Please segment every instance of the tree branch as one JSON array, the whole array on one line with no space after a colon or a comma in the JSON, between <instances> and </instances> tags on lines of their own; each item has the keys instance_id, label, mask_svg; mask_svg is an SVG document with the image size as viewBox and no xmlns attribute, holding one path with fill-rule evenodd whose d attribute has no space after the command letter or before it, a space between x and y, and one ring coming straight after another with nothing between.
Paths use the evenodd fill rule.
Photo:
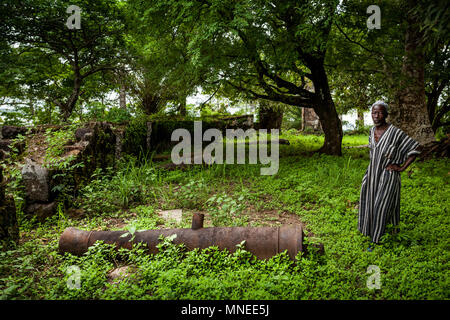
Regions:
<instances>
[{"instance_id":1,"label":"tree branch","mask_svg":"<svg viewBox=\"0 0 450 320\"><path fill-rule=\"evenodd\" d=\"M266 94L259 94L248 88L243 87L235 84L230 81L225 81L230 85L239 91L249 94L253 97L258 99L262 99L279 102L299 107L307 107L312 108L315 104L314 100L296 96L288 96L280 94L273 92Z\"/></svg>"},{"instance_id":2,"label":"tree branch","mask_svg":"<svg viewBox=\"0 0 450 320\"><path fill-rule=\"evenodd\" d=\"M83 74L80 74L81 78L82 79L83 79L95 73L102 71L110 70L114 70L117 68L110 66L101 66L94 68L88 71Z\"/></svg>"}]
</instances>

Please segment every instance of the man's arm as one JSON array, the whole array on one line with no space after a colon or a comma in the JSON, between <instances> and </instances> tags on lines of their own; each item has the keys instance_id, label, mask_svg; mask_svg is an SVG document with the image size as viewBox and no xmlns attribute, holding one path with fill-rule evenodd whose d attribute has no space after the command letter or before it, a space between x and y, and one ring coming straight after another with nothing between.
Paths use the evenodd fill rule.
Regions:
<instances>
[{"instance_id":1,"label":"man's arm","mask_svg":"<svg viewBox=\"0 0 450 320\"><path fill-rule=\"evenodd\" d=\"M396 164L389 164L386 168L386 170L390 171L394 171L401 172L405 171L414 160L416 159L417 155L418 154L414 154L410 156L402 166L400 166Z\"/></svg>"}]
</instances>

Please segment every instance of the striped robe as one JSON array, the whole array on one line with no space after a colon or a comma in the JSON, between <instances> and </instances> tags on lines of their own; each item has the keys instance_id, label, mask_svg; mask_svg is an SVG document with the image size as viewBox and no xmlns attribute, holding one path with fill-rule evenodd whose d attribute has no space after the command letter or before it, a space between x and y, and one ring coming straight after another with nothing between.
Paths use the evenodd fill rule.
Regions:
<instances>
[{"instance_id":1,"label":"striped robe","mask_svg":"<svg viewBox=\"0 0 450 320\"><path fill-rule=\"evenodd\" d=\"M358 230L364 234L371 237L373 243L377 243L385 232L386 224L398 225L400 217L400 188L401 184L400 173L396 171L389 171L385 169L389 164L403 164L411 155L421 153L415 149L420 145L400 129L391 124L382 135L376 143L373 135L375 127L371 129L369 137L370 158L370 162L362 181L359 206Z\"/></svg>"}]
</instances>

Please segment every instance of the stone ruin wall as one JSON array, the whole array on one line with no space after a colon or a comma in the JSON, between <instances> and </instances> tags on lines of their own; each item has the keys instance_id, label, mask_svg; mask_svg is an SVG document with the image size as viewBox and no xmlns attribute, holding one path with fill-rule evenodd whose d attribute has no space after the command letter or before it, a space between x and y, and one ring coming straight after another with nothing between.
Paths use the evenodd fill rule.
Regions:
<instances>
[{"instance_id":1,"label":"stone ruin wall","mask_svg":"<svg viewBox=\"0 0 450 320\"><path fill-rule=\"evenodd\" d=\"M71 164L84 163L74 171L72 184L75 190L84 183L89 181L92 174L96 168L103 168L114 166L116 162L121 156L123 147L124 133L127 125L115 125L105 122L91 122L75 131L75 141L70 141L64 148L64 157L73 156ZM36 216L38 221L42 221L56 213L58 192L54 190L55 185L61 184L60 178L62 171L46 167L41 159L28 155L24 157L21 170L22 182L25 192L25 204L22 209L26 216ZM38 132L42 132L50 126L34 127L2 126L0 130L0 161L5 160L13 147L17 149L19 154L25 151L25 141L17 145L15 139L20 134L30 136ZM4 196L4 182L0 190L1 202L0 207L1 211L0 222L0 237L16 239L19 232L14 231L17 226L14 203L12 199L6 200ZM222 121L223 128L241 128L245 129L253 127L253 115L245 115L243 116L229 116ZM152 122L147 122L147 148L152 149L150 142L152 131ZM55 130L63 126L51 126Z\"/></svg>"}]
</instances>

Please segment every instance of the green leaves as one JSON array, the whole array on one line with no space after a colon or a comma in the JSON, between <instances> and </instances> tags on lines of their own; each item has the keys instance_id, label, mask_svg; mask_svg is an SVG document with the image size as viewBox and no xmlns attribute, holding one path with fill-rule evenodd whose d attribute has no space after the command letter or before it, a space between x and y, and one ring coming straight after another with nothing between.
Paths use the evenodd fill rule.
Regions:
<instances>
[{"instance_id":1,"label":"green leaves","mask_svg":"<svg viewBox=\"0 0 450 320\"><path fill-rule=\"evenodd\" d=\"M54 1L51 5L45 1L35 0L27 0L20 3L13 1L8 1L2 7L0 18L0 27L4 32L1 39L5 46L0 63L9 65L3 70L8 70L10 65L15 64L13 77L8 77L8 71L0 71L0 90L5 92L12 99L20 99L22 103L43 104L57 105L65 121L69 117L75 107L79 97L83 92L83 98L100 97L102 93L98 89L104 86L96 74L109 71L116 67L122 60L122 56L124 24L122 7L114 0L104 0L93 3L85 0L68 1L64 0ZM66 21L69 16L65 11L71 5L76 5L81 8L81 30L69 30L66 25ZM83 86L90 81L95 82L95 91ZM35 112L31 109L31 117L35 117ZM49 105L44 107L49 110ZM24 118L30 118L29 114Z\"/></svg>"},{"instance_id":2,"label":"green leaves","mask_svg":"<svg viewBox=\"0 0 450 320\"><path fill-rule=\"evenodd\" d=\"M46 140L48 147L46 150L45 157L44 159L46 164L50 165L54 163L58 163L61 159L60 156L62 156L65 151L63 147L71 140L75 139L74 131L75 133L75 126L68 126L59 130L47 129L45 134Z\"/></svg>"},{"instance_id":3,"label":"green leaves","mask_svg":"<svg viewBox=\"0 0 450 320\"><path fill-rule=\"evenodd\" d=\"M134 241L135 238L136 226L132 225L128 225L127 228L127 232L121 235L120 238L122 238L130 236L132 237L129 239L129 243L130 242Z\"/></svg>"},{"instance_id":4,"label":"green leaves","mask_svg":"<svg viewBox=\"0 0 450 320\"><path fill-rule=\"evenodd\" d=\"M214 195L206 200L206 204L209 212L211 216L212 222L214 226L221 226L225 225L236 226L241 226L246 225L248 217L242 214L243 209L244 210L245 206L241 201L245 198L241 195L238 201L235 200L231 197L224 193L222 194Z\"/></svg>"}]
</instances>

